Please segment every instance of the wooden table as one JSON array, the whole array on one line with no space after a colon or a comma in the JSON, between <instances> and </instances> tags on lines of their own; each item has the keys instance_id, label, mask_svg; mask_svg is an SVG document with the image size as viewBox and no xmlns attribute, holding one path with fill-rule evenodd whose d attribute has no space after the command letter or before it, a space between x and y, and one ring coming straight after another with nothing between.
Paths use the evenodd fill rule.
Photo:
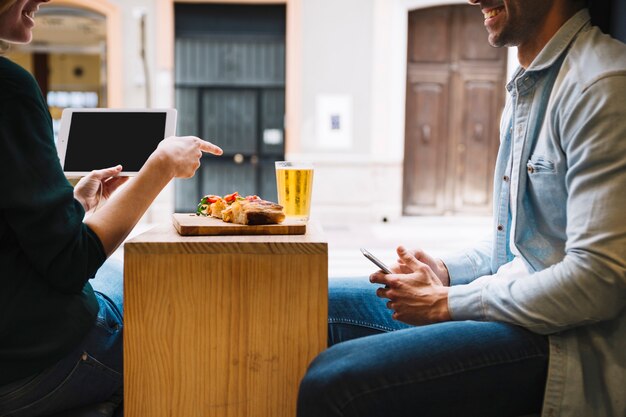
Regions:
<instances>
[{"instance_id":1,"label":"wooden table","mask_svg":"<svg viewBox=\"0 0 626 417\"><path fill-rule=\"evenodd\" d=\"M125 413L126 417L282 417L294 417L299 383L310 361L325 348L327 337L327 287L328 267L327 244L318 228L310 224L306 235L297 236L254 236L182 237L170 226L157 227L127 242L124 247L124 274L125 308L124 353Z\"/></svg>"}]
</instances>

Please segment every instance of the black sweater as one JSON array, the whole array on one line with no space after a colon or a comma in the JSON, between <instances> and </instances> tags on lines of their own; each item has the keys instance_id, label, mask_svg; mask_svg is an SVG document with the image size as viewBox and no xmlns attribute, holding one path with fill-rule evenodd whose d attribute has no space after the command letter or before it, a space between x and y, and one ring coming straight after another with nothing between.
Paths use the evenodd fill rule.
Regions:
<instances>
[{"instance_id":1,"label":"black sweater","mask_svg":"<svg viewBox=\"0 0 626 417\"><path fill-rule=\"evenodd\" d=\"M73 189L63 174L54 144L51 118L45 101L36 82L28 72L5 58L0 57L0 386L40 372L66 355L84 338L94 322L98 309L98 304L88 280L104 262L105 255L101 242L94 232L83 223L84 209L73 196Z\"/></svg>"}]
</instances>

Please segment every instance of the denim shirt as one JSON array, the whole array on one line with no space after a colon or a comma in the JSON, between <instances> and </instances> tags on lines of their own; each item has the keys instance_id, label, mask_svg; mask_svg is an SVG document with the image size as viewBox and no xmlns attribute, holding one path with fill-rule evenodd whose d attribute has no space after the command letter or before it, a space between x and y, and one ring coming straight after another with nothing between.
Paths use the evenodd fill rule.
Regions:
<instances>
[{"instance_id":1,"label":"denim shirt","mask_svg":"<svg viewBox=\"0 0 626 417\"><path fill-rule=\"evenodd\" d=\"M501 124L501 144L495 170L494 191L494 220L492 236L472 250L443 259L449 270L452 285L448 298L450 312L454 320L482 320L508 322L550 337L550 361L542 417L595 416L626 417L626 45L612 39L590 24L588 10L582 10L563 25L526 70L520 68L506 87L509 93ZM522 261L526 273L509 275L499 272L503 266ZM556 81L548 91L550 73L556 69Z\"/></svg>"}]
</instances>

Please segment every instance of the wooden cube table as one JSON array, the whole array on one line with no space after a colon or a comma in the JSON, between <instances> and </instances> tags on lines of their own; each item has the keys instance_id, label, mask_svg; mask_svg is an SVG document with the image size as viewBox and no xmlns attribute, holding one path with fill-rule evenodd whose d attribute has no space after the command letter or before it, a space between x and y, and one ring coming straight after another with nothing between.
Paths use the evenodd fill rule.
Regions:
<instances>
[{"instance_id":1,"label":"wooden cube table","mask_svg":"<svg viewBox=\"0 0 626 417\"><path fill-rule=\"evenodd\" d=\"M298 385L312 359L325 348L327 339L327 297L328 259L327 244L317 226L309 224L306 235L258 236L180 236L172 226L160 226L128 241L124 247L125 328L124 333L124 404L126 417L295 417Z\"/></svg>"}]
</instances>

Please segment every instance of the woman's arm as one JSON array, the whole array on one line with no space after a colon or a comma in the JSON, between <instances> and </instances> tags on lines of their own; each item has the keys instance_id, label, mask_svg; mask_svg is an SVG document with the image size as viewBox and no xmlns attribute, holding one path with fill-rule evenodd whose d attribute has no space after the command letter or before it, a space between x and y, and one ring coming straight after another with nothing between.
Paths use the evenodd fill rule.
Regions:
<instances>
[{"instance_id":1,"label":"woman's arm","mask_svg":"<svg viewBox=\"0 0 626 417\"><path fill-rule=\"evenodd\" d=\"M163 188L174 178L187 178L192 177L199 166L203 152L219 155L223 152L219 147L196 137L169 137L162 141L139 172L138 176L121 189L101 208L85 220L85 224L89 226L101 240L107 257L122 243Z\"/></svg>"}]
</instances>

